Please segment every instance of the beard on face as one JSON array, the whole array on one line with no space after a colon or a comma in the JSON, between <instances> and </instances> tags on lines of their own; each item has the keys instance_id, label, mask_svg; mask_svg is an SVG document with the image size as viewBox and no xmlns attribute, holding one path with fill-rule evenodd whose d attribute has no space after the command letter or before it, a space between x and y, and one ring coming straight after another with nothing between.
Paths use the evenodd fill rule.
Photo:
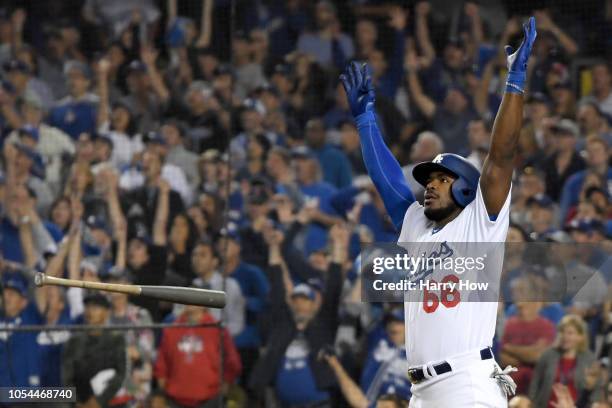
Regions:
<instances>
[{"instance_id":1,"label":"beard on face","mask_svg":"<svg viewBox=\"0 0 612 408\"><path fill-rule=\"evenodd\" d=\"M455 203L451 201L447 206L435 209L431 208L425 208L424 215L430 220L436 222L443 220L452 214L458 207Z\"/></svg>"}]
</instances>

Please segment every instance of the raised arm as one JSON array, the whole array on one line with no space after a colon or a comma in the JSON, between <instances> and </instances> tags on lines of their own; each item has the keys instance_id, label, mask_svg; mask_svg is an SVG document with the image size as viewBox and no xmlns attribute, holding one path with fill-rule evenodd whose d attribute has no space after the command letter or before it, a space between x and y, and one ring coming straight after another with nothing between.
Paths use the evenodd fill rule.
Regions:
<instances>
[{"instance_id":1,"label":"raised arm","mask_svg":"<svg viewBox=\"0 0 612 408\"><path fill-rule=\"evenodd\" d=\"M431 6L428 1L421 1L415 5L415 21L416 29L415 31L418 45L420 50L423 55L423 67L429 67L433 62L435 58L435 50L431 41L429 32L428 21L427 22L428 15L431 10Z\"/></svg>"},{"instance_id":2,"label":"raised arm","mask_svg":"<svg viewBox=\"0 0 612 408\"><path fill-rule=\"evenodd\" d=\"M368 401L365 395L359 386L350 376L346 371L336 356L325 354L323 357L329 365L333 372L340 386L343 395L351 407L358 408L368 408Z\"/></svg>"},{"instance_id":3,"label":"raised arm","mask_svg":"<svg viewBox=\"0 0 612 408\"><path fill-rule=\"evenodd\" d=\"M81 219L83 211L83 206L79 198L75 196L71 196L71 206L72 218L70 230L70 235L73 236L69 246L68 259L68 272L69 278L79 280L80 278L81 247L82 233L82 224Z\"/></svg>"},{"instance_id":4,"label":"raised arm","mask_svg":"<svg viewBox=\"0 0 612 408\"><path fill-rule=\"evenodd\" d=\"M387 211L397 229L401 229L402 222L406 211L415 199L405 179L401 167L385 143L377 126L374 108L375 95L369 70L366 64L360 66L355 62L351 62L340 78L344 87L359 133L364 160L367 170L384 202Z\"/></svg>"},{"instance_id":5,"label":"raised arm","mask_svg":"<svg viewBox=\"0 0 612 408\"><path fill-rule=\"evenodd\" d=\"M169 203L170 187L167 181L160 178L158 185L158 196L157 205L153 227L153 241L155 245L161 246L165 246L167 242L167 227L169 212Z\"/></svg>"},{"instance_id":6,"label":"raised arm","mask_svg":"<svg viewBox=\"0 0 612 408\"><path fill-rule=\"evenodd\" d=\"M207 47L210 45L212 33L212 20L213 4L213 0L203 0L202 12L200 26L200 33L198 38L196 42L196 46L202 48Z\"/></svg>"},{"instance_id":7,"label":"raised arm","mask_svg":"<svg viewBox=\"0 0 612 408\"><path fill-rule=\"evenodd\" d=\"M469 55L473 60L477 60L479 48L483 41L484 36L482 18L481 20L479 6L475 2L469 1L464 4L464 11L465 15L469 18L470 22L471 30L471 43L469 47Z\"/></svg>"},{"instance_id":8,"label":"raised arm","mask_svg":"<svg viewBox=\"0 0 612 408\"><path fill-rule=\"evenodd\" d=\"M549 10L539 10L534 12L538 22L540 29L551 33L558 41L569 57L573 56L579 52L579 48L574 39L564 32L562 28L557 25L552 18Z\"/></svg>"},{"instance_id":9,"label":"raised arm","mask_svg":"<svg viewBox=\"0 0 612 408\"><path fill-rule=\"evenodd\" d=\"M177 8L177 0L167 0L167 27L169 27L173 24L176 19L178 15Z\"/></svg>"},{"instance_id":10,"label":"raised arm","mask_svg":"<svg viewBox=\"0 0 612 408\"><path fill-rule=\"evenodd\" d=\"M156 65L158 51L150 47L142 47L140 54L141 59L147 67L147 72L149 73L152 89L162 102L165 103L169 100L170 96L169 91L164 82L162 77L159 72Z\"/></svg>"},{"instance_id":11,"label":"raised arm","mask_svg":"<svg viewBox=\"0 0 612 408\"><path fill-rule=\"evenodd\" d=\"M97 127L100 129L109 123L110 118L109 111L110 113L109 96L108 77L110 66L109 59L103 58L98 61L96 68L97 80L97 87L99 102L97 116Z\"/></svg>"},{"instance_id":12,"label":"raised arm","mask_svg":"<svg viewBox=\"0 0 612 408\"><path fill-rule=\"evenodd\" d=\"M13 32L13 52L20 50L23 45L23 29L27 16L26 12L24 8L17 8L12 14L10 19L12 24Z\"/></svg>"},{"instance_id":13,"label":"raised arm","mask_svg":"<svg viewBox=\"0 0 612 408\"><path fill-rule=\"evenodd\" d=\"M523 100L524 88L526 81L527 63L536 35L535 20L532 16L524 26L524 39L517 51L513 52L512 47L506 46L505 50L507 55L509 73L507 78L506 89L499 111L494 122L491 147L483 165L480 183L484 201L488 213L492 216L499 214L505 202L510 189L514 163L523 116Z\"/></svg>"},{"instance_id":14,"label":"raised arm","mask_svg":"<svg viewBox=\"0 0 612 408\"><path fill-rule=\"evenodd\" d=\"M434 101L426 95L422 88L418 75L419 63L415 50L410 47L407 50L404 63L404 67L407 77L408 88L413 99L417 107L426 118L431 120L436 112L436 105Z\"/></svg>"}]
</instances>

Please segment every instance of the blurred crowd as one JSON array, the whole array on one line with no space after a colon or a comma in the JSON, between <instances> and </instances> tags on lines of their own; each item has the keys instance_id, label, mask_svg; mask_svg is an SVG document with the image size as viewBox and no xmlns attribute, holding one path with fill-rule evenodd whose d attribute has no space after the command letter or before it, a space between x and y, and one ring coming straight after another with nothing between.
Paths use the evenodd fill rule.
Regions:
<instances>
[{"instance_id":1,"label":"blurred crowd","mask_svg":"<svg viewBox=\"0 0 612 408\"><path fill-rule=\"evenodd\" d=\"M424 190L411 176L413 165L447 151L463 155L479 168L488 151L494 118L504 90L506 61L502 45L520 42L522 18L533 13L537 19L538 36L529 65L529 85L516 165L504 279L509 283L500 303L494 350L501 367L512 363L518 393L510 407L612 408L612 300L610 265L606 260L612 245L612 68L610 64L612 9L609 1L444 2L440 1L169 0L0 1L0 136L2 140L0 187L1 314L0 327L0 386L75 386L79 407L406 407L410 398L402 303L362 303L359 252L361 243L394 242L398 236L363 165L359 136L337 76L349 60L367 61L372 70L379 124L418 198ZM79 288L33 287L35 272L57 277L114 283L185 286L226 291L228 305L222 310L176 305L117 293L108 295ZM549 299L537 294L549 284L545 271L524 266L529 245L540 242L585 249L572 255L561 249L553 263L588 279L573 285L590 287L586 299ZM14 330L29 325L46 325L48 330Z\"/></svg>"}]
</instances>

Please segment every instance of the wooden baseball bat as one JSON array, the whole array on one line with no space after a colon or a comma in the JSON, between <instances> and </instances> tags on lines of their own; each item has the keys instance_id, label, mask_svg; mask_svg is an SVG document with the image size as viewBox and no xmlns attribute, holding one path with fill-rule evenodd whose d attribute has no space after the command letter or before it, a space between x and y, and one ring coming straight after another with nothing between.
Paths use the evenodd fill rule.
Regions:
<instances>
[{"instance_id":1,"label":"wooden baseball bat","mask_svg":"<svg viewBox=\"0 0 612 408\"><path fill-rule=\"evenodd\" d=\"M122 293L138 296L143 296L181 304L202 306L210 308L223 308L226 303L226 292L220 291L186 287L120 284L86 281L60 278L48 276L42 273L35 274L35 284L38 286L50 285L82 288Z\"/></svg>"}]
</instances>

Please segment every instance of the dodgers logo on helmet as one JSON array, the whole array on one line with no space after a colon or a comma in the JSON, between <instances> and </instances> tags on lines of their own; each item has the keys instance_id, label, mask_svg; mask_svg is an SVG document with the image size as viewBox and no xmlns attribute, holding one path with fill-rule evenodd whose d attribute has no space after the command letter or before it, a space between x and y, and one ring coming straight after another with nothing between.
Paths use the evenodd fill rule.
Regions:
<instances>
[{"instance_id":1,"label":"dodgers logo on helmet","mask_svg":"<svg viewBox=\"0 0 612 408\"><path fill-rule=\"evenodd\" d=\"M476 195L480 173L477 168L470 163L464 158L458 155L450 153L438 154L431 162L424 162L415 166L413 170L414 179L426 188L429 176L433 171L439 171L447 173L456 178L452 185L451 192L452 197L459 207L463 208L473 201Z\"/></svg>"}]
</instances>

